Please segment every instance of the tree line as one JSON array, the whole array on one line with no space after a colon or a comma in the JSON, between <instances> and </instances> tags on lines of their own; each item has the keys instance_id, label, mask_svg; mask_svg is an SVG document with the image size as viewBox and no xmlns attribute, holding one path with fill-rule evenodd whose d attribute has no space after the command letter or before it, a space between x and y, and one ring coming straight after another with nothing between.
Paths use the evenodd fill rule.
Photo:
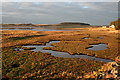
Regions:
<instances>
[{"instance_id":1,"label":"tree line","mask_svg":"<svg viewBox=\"0 0 120 80\"><path fill-rule=\"evenodd\" d=\"M113 25L114 25L116 30L119 30L120 28L120 17L118 20L110 22L110 26Z\"/></svg>"}]
</instances>

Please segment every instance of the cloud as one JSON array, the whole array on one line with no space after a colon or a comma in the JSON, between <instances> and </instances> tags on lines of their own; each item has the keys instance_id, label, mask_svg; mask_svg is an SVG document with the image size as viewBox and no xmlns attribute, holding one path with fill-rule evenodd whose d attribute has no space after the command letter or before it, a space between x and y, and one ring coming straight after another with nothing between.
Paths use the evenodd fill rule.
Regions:
<instances>
[{"instance_id":1,"label":"cloud","mask_svg":"<svg viewBox=\"0 0 120 80\"><path fill-rule=\"evenodd\" d=\"M30 23L47 24L54 24L66 21L70 21L85 22L96 25L107 24L109 24L109 22L117 19L118 15L118 7L117 2L69 2L71 3L65 2L58 2L60 3L54 2L37 2L39 3L33 2L3 2L2 11L3 9L3 15L2 13L3 19L3 23Z\"/></svg>"},{"instance_id":2,"label":"cloud","mask_svg":"<svg viewBox=\"0 0 120 80\"><path fill-rule=\"evenodd\" d=\"M119 0L2 0L2 2L119 2Z\"/></svg>"}]
</instances>

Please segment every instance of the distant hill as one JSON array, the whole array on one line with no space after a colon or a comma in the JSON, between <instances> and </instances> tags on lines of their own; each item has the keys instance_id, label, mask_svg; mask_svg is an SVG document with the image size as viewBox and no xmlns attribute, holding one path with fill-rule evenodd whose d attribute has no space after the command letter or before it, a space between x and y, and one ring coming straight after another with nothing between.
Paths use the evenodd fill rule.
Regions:
<instances>
[{"instance_id":1,"label":"distant hill","mask_svg":"<svg viewBox=\"0 0 120 80\"><path fill-rule=\"evenodd\" d=\"M110 22L110 26L113 25L115 25L115 29L118 30L120 30L120 17L118 20Z\"/></svg>"},{"instance_id":2,"label":"distant hill","mask_svg":"<svg viewBox=\"0 0 120 80\"><path fill-rule=\"evenodd\" d=\"M2 27L37 27L51 29L57 29L70 28L82 28L93 27L91 25L87 23L73 22L62 22L64 23L54 24L31 24L33 23L25 24L2 24Z\"/></svg>"},{"instance_id":3,"label":"distant hill","mask_svg":"<svg viewBox=\"0 0 120 80\"><path fill-rule=\"evenodd\" d=\"M83 23L75 22L64 22L59 24L70 24L73 25L71 24L78 25L91 25L87 23Z\"/></svg>"},{"instance_id":4,"label":"distant hill","mask_svg":"<svg viewBox=\"0 0 120 80\"><path fill-rule=\"evenodd\" d=\"M74 22L63 22L58 24L54 24L51 26L48 27L51 28L58 29L69 28L83 28L92 27L90 24L86 23Z\"/></svg>"},{"instance_id":5,"label":"distant hill","mask_svg":"<svg viewBox=\"0 0 120 80\"><path fill-rule=\"evenodd\" d=\"M30 23L28 24L2 24L2 27L16 27L14 26L19 27L37 27L48 26L52 26L48 24L34 24Z\"/></svg>"}]
</instances>

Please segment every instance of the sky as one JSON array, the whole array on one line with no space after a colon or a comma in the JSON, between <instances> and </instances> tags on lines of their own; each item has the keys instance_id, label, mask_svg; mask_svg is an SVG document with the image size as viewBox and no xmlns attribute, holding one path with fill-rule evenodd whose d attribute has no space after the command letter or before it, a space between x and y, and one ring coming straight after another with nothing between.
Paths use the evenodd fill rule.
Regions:
<instances>
[{"instance_id":1,"label":"sky","mask_svg":"<svg viewBox=\"0 0 120 80\"><path fill-rule=\"evenodd\" d=\"M88 23L92 25L109 25L110 22L118 19L118 2L2 2L2 23L14 24L15 23L25 23L42 24L57 24L63 22L79 22Z\"/></svg>"},{"instance_id":2,"label":"sky","mask_svg":"<svg viewBox=\"0 0 120 80\"><path fill-rule=\"evenodd\" d=\"M119 2L119 0L0 0L3 2L69 2L67 1L72 2Z\"/></svg>"}]
</instances>

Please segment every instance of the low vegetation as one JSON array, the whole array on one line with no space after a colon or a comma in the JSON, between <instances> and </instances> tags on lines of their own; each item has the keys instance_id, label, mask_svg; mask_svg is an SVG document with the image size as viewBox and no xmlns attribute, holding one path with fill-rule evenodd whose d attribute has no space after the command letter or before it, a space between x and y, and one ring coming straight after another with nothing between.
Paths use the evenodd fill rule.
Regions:
<instances>
[{"instance_id":1,"label":"low vegetation","mask_svg":"<svg viewBox=\"0 0 120 80\"><path fill-rule=\"evenodd\" d=\"M119 30L120 28L120 17L118 20L110 22L110 25L114 25L116 30Z\"/></svg>"},{"instance_id":2,"label":"low vegetation","mask_svg":"<svg viewBox=\"0 0 120 80\"><path fill-rule=\"evenodd\" d=\"M49 53L45 53L29 51L15 51L12 49L13 47L9 48L4 48L3 51L2 71L4 73L2 74L3 78L8 78L19 79L23 78L32 79L38 78L41 79L54 79L58 78L60 79L64 77L65 78L73 78L75 79L81 75L89 72L93 70L96 70L104 63L100 62L94 61L86 59L74 58L63 58L57 57L59 58L50 55Z\"/></svg>"},{"instance_id":3,"label":"low vegetation","mask_svg":"<svg viewBox=\"0 0 120 80\"><path fill-rule=\"evenodd\" d=\"M3 35L2 42L2 77L5 79L9 78L12 79L21 79L25 78L30 79L49 79L47 80L54 79L77 79L81 78L80 76L84 75L89 72L97 69L105 63L103 62L95 61L87 59L73 58L65 58L55 57L53 56L49 53L43 53L39 52L29 51L29 49L34 49L32 48L23 48L28 50L22 51L15 51L14 48L19 47L20 47L23 45L44 45L48 42L53 40L57 40L61 42L57 43L55 43L51 44L55 47L51 48L53 50L65 51L70 53L71 54L84 54L88 55L93 56L93 54L97 57L105 58L107 59L108 58L112 60L118 55L118 35L116 34L108 33L105 31L80 31L34 31L2 31L2 37ZM104 50L96 51L87 50L86 48L91 46L88 44L93 44L96 43L104 43L108 44L108 49ZM104 39L95 39L98 37L104 37ZM85 37L89 37L89 39L82 39Z\"/></svg>"}]
</instances>

